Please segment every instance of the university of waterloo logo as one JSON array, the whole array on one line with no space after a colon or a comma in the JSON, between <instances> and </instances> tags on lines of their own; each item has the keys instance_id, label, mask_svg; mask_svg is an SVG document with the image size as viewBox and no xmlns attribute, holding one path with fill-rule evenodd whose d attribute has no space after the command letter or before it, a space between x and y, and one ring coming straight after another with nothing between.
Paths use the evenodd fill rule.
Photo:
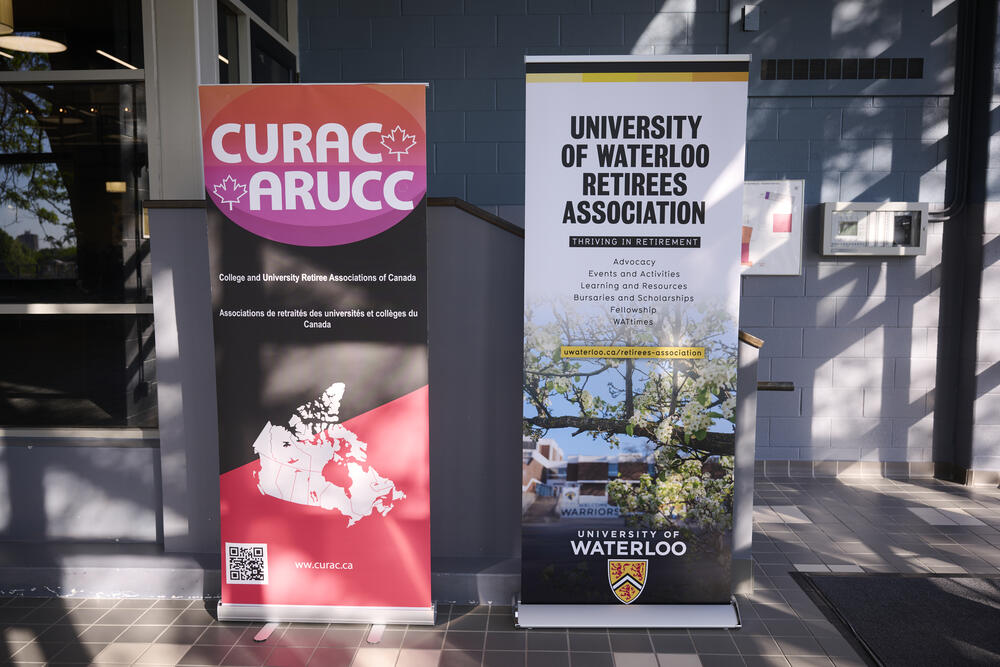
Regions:
<instances>
[{"instance_id":1,"label":"university of waterloo logo","mask_svg":"<svg viewBox=\"0 0 1000 667\"><path fill-rule=\"evenodd\" d=\"M621 560L609 559L608 568L609 583L613 593L623 604L630 604L638 598L644 587L647 578L648 560Z\"/></svg>"}]
</instances>

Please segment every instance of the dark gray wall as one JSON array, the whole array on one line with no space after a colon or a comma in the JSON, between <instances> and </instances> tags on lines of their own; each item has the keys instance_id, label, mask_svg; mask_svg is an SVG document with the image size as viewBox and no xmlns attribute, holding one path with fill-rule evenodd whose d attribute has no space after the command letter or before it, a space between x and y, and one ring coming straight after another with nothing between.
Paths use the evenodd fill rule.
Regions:
<instances>
[{"instance_id":1,"label":"dark gray wall","mask_svg":"<svg viewBox=\"0 0 1000 667\"><path fill-rule=\"evenodd\" d=\"M432 557L512 557L519 554L520 515L511 509L519 507L520 489L512 481L520 478L523 287L523 239L454 207L429 207L428 212L428 261L431 447L431 501Z\"/></svg>"},{"instance_id":2,"label":"dark gray wall","mask_svg":"<svg viewBox=\"0 0 1000 667\"><path fill-rule=\"evenodd\" d=\"M148 209L153 274L154 322L156 331L160 436L159 458L162 495L163 544L166 552L216 552L219 548L219 466L214 357L205 208L195 205L188 207Z\"/></svg>"},{"instance_id":3,"label":"dark gray wall","mask_svg":"<svg viewBox=\"0 0 1000 667\"><path fill-rule=\"evenodd\" d=\"M744 34L740 20L743 4L726 0L436 0L314 1L300 3L302 81L427 81L431 196L459 196L521 224L523 220L524 54L654 54L752 52L754 67L764 58L908 56L925 58L924 79L918 82L874 82L832 86L805 80L752 90L748 114L747 179L803 178L806 182L807 225L803 275L796 277L748 277L744 284L741 325L766 341L760 357L760 379L793 380L796 391L763 394L757 409L757 456L771 461L808 460L890 463L894 472L928 471L932 459L941 302L942 224L931 225L926 256L914 258L830 258L819 256L819 203L833 201L943 201L950 152L949 115L953 88L957 3L949 0L799 3L782 0L760 0L760 32Z\"/></svg>"},{"instance_id":4,"label":"dark gray wall","mask_svg":"<svg viewBox=\"0 0 1000 667\"><path fill-rule=\"evenodd\" d=\"M68 446L46 444L45 439L28 437L15 445L0 446L0 542L128 542L155 543L158 539L160 501L158 483L159 463L156 449L148 446L120 447L97 440L88 447L75 442Z\"/></svg>"}]
</instances>

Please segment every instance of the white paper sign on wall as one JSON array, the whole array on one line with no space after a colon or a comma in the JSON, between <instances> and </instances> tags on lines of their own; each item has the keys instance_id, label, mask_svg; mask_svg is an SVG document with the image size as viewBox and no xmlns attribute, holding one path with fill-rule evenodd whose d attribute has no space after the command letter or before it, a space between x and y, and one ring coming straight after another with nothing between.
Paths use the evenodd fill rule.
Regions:
<instances>
[{"instance_id":1,"label":"white paper sign on wall","mask_svg":"<svg viewBox=\"0 0 1000 667\"><path fill-rule=\"evenodd\" d=\"M804 180L776 180L772 181L746 181L744 191L743 217L741 251L742 275L799 275L802 270L803 206Z\"/></svg>"}]
</instances>

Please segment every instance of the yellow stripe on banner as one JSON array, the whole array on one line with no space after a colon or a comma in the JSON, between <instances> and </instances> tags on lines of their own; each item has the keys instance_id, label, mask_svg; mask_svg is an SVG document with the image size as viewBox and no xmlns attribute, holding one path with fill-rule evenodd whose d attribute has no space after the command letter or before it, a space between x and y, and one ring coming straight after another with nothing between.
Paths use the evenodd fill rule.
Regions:
<instances>
[{"instance_id":1,"label":"yellow stripe on banner","mask_svg":"<svg viewBox=\"0 0 1000 667\"><path fill-rule=\"evenodd\" d=\"M705 359L705 347L654 347L632 346L561 346L560 351L562 358L569 358L650 359Z\"/></svg>"},{"instance_id":2,"label":"yellow stripe on banner","mask_svg":"<svg viewBox=\"0 0 1000 667\"><path fill-rule=\"evenodd\" d=\"M698 82L727 82L748 81L748 72L701 72L699 73L694 73L693 81Z\"/></svg>"},{"instance_id":3,"label":"yellow stripe on banner","mask_svg":"<svg viewBox=\"0 0 1000 667\"><path fill-rule=\"evenodd\" d=\"M693 73L687 72L639 72L635 73L586 73L582 75L583 82L689 82L693 81Z\"/></svg>"},{"instance_id":4,"label":"yellow stripe on banner","mask_svg":"<svg viewBox=\"0 0 1000 667\"><path fill-rule=\"evenodd\" d=\"M526 83L581 82L731 82L748 81L748 72L637 72L634 73L526 73Z\"/></svg>"},{"instance_id":5,"label":"yellow stripe on banner","mask_svg":"<svg viewBox=\"0 0 1000 667\"><path fill-rule=\"evenodd\" d=\"M525 80L529 83L571 82L583 82L583 74L579 73L528 73Z\"/></svg>"}]
</instances>

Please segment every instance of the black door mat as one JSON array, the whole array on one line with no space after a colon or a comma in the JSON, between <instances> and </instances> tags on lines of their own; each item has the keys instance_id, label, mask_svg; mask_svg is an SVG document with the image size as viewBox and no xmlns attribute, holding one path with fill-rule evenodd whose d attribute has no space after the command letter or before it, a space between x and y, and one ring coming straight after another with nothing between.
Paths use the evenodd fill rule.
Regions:
<instances>
[{"instance_id":1,"label":"black door mat","mask_svg":"<svg viewBox=\"0 0 1000 667\"><path fill-rule=\"evenodd\" d=\"M1000 665L1000 577L980 577L961 575L862 574L852 575L831 575L795 573L794 577L827 616L873 665L903 666Z\"/></svg>"}]
</instances>

